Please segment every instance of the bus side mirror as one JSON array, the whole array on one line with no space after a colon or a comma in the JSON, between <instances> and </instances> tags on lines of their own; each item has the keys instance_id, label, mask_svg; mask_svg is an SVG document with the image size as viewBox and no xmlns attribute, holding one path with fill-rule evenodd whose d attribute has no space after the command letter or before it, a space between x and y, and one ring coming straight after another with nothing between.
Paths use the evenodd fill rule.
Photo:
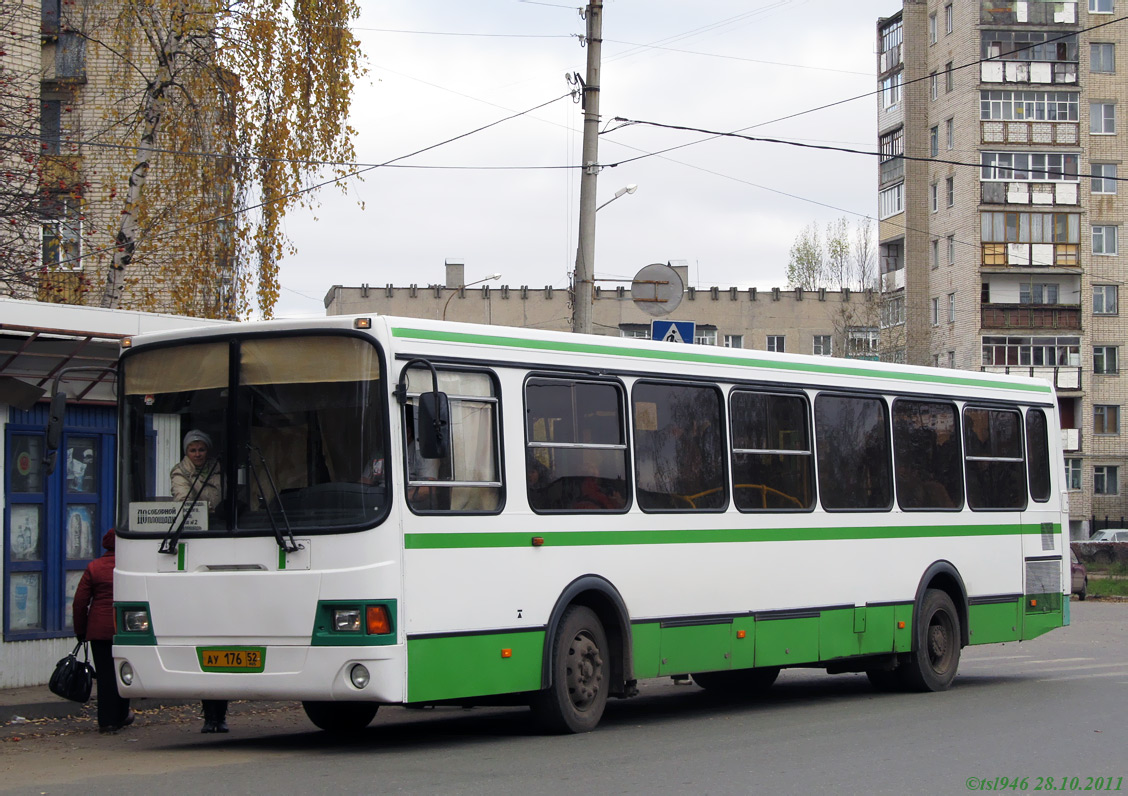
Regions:
<instances>
[{"instance_id":1,"label":"bus side mirror","mask_svg":"<svg viewBox=\"0 0 1128 796\"><path fill-rule=\"evenodd\" d=\"M446 458L449 453L449 438L450 420L449 403L446 393L436 391L420 394L415 420L416 424L416 437L422 458L437 459Z\"/></svg>"},{"instance_id":2,"label":"bus side mirror","mask_svg":"<svg viewBox=\"0 0 1128 796\"><path fill-rule=\"evenodd\" d=\"M65 391L57 391L52 398L48 423L46 430L46 448L44 462L47 476L51 475L54 471L56 465L57 455L61 440L66 408L67 397Z\"/></svg>"}]
</instances>

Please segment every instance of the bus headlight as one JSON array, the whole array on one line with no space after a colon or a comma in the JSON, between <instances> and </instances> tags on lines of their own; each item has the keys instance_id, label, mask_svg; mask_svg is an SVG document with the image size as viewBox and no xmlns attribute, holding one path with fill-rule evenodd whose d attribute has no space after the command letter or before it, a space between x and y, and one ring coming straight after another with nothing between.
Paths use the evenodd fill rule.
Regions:
<instances>
[{"instance_id":1,"label":"bus headlight","mask_svg":"<svg viewBox=\"0 0 1128 796\"><path fill-rule=\"evenodd\" d=\"M350 671L350 679L354 687L358 689L363 689L370 683L370 673L364 665L358 663L353 666Z\"/></svg>"},{"instance_id":2,"label":"bus headlight","mask_svg":"<svg viewBox=\"0 0 1128 796\"><path fill-rule=\"evenodd\" d=\"M150 620L148 610L127 610L123 612L123 618L126 631L133 632L148 632L150 629Z\"/></svg>"},{"instance_id":3,"label":"bus headlight","mask_svg":"<svg viewBox=\"0 0 1128 796\"><path fill-rule=\"evenodd\" d=\"M333 610L333 624L334 630L341 632L359 632L361 628L360 619L360 610L357 608L339 608Z\"/></svg>"},{"instance_id":4,"label":"bus headlight","mask_svg":"<svg viewBox=\"0 0 1128 796\"><path fill-rule=\"evenodd\" d=\"M134 669L128 661L123 661L119 669L120 678L122 683L127 686L131 685L134 678Z\"/></svg>"}]
</instances>

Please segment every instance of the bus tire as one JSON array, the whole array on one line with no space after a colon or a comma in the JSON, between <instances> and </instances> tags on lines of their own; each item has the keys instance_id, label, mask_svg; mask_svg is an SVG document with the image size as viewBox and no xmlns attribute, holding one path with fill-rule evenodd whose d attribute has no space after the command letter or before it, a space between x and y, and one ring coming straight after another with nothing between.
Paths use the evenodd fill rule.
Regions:
<instances>
[{"instance_id":1,"label":"bus tire","mask_svg":"<svg viewBox=\"0 0 1128 796\"><path fill-rule=\"evenodd\" d=\"M530 704L536 721L545 731L557 734L589 732L598 725L606 705L610 680L609 648L603 626L594 612L585 606L571 605L565 612L559 624L551 649L551 685L534 695Z\"/></svg>"},{"instance_id":2,"label":"bus tire","mask_svg":"<svg viewBox=\"0 0 1128 796\"><path fill-rule=\"evenodd\" d=\"M374 718L378 709L378 704L361 702L303 701L302 704L308 718L318 728L331 733L353 732L363 730Z\"/></svg>"},{"instance_id":3,"label":"bus tire","mask_svg":"<svg viewBox=\"0 0 1128 796\"><path fill-rule=\"evenodd\" d=\"M757 668L695 673L691 675L694 682L700 687L709 691L740 696L757 696L769 689L774 683L780 672L780 667L763 667Z\"/></svg>"},{"instance_id":4,"label":"bus tire","mask_svg":"<svg viewBox=\"0 0 1128 796\"><path fill-rule=\"evenodd\" d=\"M951 685L957 673L961 650L961 632L959 615L951 598L946 592L938 589L927 589L924 594L918 616L914 618L914 642L908 665L904 671L905 683L912 690L933 692L947 690Z\"/></svg>"}]
</instances>

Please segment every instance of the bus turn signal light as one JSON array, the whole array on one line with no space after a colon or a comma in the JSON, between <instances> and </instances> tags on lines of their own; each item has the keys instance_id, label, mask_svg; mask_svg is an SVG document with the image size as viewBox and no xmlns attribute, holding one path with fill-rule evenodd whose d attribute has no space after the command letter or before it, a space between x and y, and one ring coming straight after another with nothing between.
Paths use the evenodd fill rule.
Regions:
<instances>
[{"instance_id":1,"label":"bus turn signal light","mask_svg":"<svg viewBox=\"0 0 1128 796\"><path fill-rule=\"evenodd\" d=\"M508 648L503 648L501 651L501 658L512 658L512 649Z\"/></svg>"},{"instance_id":2,"label":"bus turn signal light","mask_svg":"<svg viewBox=\"0 0 1128 796\"><path fill-rule=\"evenodd\" d=\"M391 632L391 621L386 607L382 605L371 605L366 607L366 626L367 634L372 635L376 635L387 634Z\"/></svg>"},{"instance_id":3,"label":"bus turn signal light","mask_svg":"<svg viewBox=\"0 0 1128 796\"><path fill-rule=\"evenodd\" d=\"M902 630L905 629L906 625L904 621L898 621L897 624L897 628Z\"/></svg>"},{"instance_id":4,"label":"bus turn signal light","mask_svg":"<svg viewBox=\"0 0 1128 796\"><path fill-rule=\"evenodd\" d=\"M739 639L744 639L746 636L746 631L744 630L738 630L736 633L736 638Z\"/></svg>"},{"instance_id":5,"label":"bus turn signal light","mask_svg":"<svg viewBox=\"0 0 1128 796\"><path fill-rule=\"evenodd\" d=\"M538 536L534 536L531 540L532 546L537 547L544 545L544 541L543 537Z\"/></svg>"}]
</instances>

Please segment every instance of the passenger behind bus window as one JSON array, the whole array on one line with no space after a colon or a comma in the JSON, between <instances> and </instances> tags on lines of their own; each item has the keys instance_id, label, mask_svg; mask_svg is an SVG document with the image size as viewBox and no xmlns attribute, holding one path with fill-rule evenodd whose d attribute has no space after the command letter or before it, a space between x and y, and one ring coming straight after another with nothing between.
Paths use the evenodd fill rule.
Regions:
<instances>
[{"instance_id":1,"label":"passenger behind bus window","mask_svg":"<svg viewBox=\"0 0 1128 796\"><path fill-rule=\"evenodd\" d=\"M175 501L191 502L196 499L207 504L209 513L217 511L222 501L223 487L220 464L217 458L212 456L212 441L209 435L198 429L193 429L188 432L183 439L184 458L170 471L172 496Z\"/></svg>"}]
</instances>

